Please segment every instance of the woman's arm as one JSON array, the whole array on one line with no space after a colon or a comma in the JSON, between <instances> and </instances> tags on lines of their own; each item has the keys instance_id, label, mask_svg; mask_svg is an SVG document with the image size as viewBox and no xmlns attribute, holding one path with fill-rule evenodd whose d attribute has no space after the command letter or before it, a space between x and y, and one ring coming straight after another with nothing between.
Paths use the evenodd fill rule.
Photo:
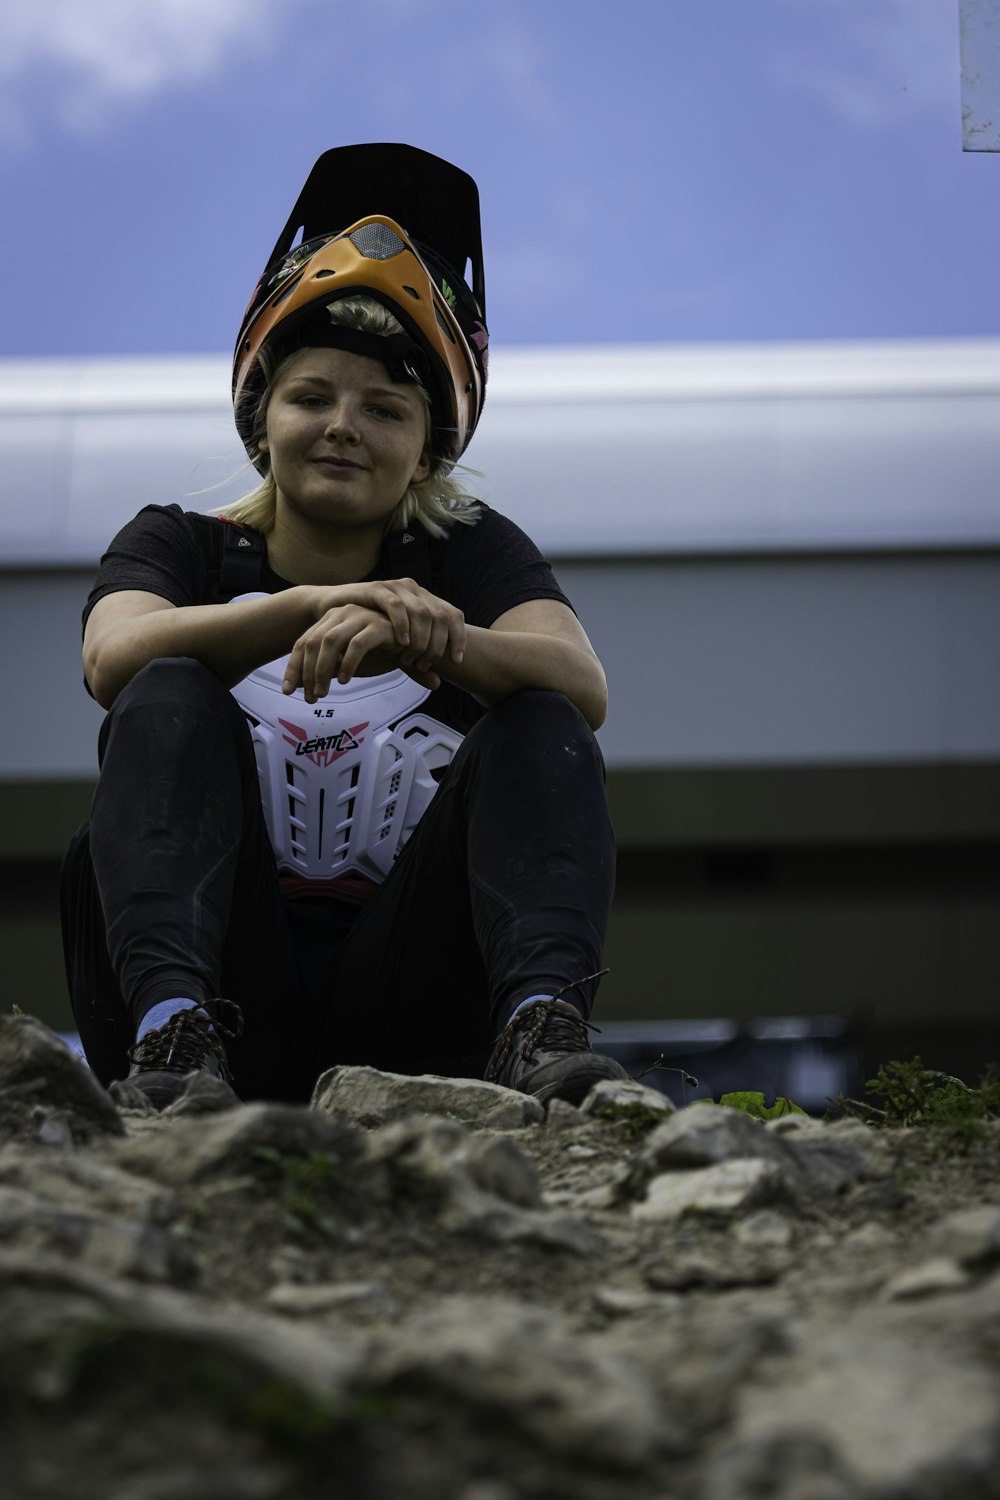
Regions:
<instances>
[{"instance_id":1,"label":"woman's arm","mask_svg":"<svg viewBox=\"0 0 1000 1500\"><path fill-rule=\"evenodd\" d=\"M517 606L500 616L488 630L467 626L465 655L458 666L445 659L435 667L441 676L461 687L489 706L522 689L539 688L560 692L578 707L592 729L599 729L607 713L607 686L603 667L575 614L562 602L540 598Z\"/></svg>"},{"instance_id":2,"label":"woman's arm","mask_svg":"<svg viewBox=\"0 0 1000 1500\"><path fill-rule=\"evenodd\" d=\"M291 656L284 684L286 692L302 687L309 703L324 697L334 677L345 683L355 674L403 668L418 681L433 689L445 678L489 706L523 688L538 688L561 692L577 706L593 729L599 728L606 714L607 690L603 669L580 623L566 604L550 599L530 600L503 613L489 629L466 626L459 610L406 578L383 584L406 608L406 628L394 632L384 614L369 613L356 629L354 621L331 612L300 637Z\"/></svg>"},{"instance_id":3,"label":"woman's arm","mask_svg":"<svg viewBox=\"0 0 1000 1500\"><path fill-rule=\"evenodd\" d=\"M136 672L155 658L187 655L201 661L230 687L259 665L291 652L305 632L320 623L325 630L336 629L346 642L359 635L376 621L389 646L397 650L409 647L411 627L406 598L383 582L373 582L332 586L300 585L269 596L222 605L175 606L155 593L126 589L100 599L88 617L83 646L84 671L94 697L107 709ZM443 649L457 650L456 633L465 636L460 613L451 611L458 621L437 634Z\"/></svg>"},{"instance_id":4,"label":"woman's arm","mask_svg":"<svg viewBox=\"0 0 1000 1500\"><path fill-rule=\"evenodd\" d=\"M84 672L93 695L104 708L109 708L137 671L157 657L186 656L200 660L230 686L258 665L287 651L311 618L307 613L306 590L292 589L268 597L231 604L176 607L158 595L129 589L106 596L95 605L86 624L83 649Z\"/></svg>"}]
</instances>

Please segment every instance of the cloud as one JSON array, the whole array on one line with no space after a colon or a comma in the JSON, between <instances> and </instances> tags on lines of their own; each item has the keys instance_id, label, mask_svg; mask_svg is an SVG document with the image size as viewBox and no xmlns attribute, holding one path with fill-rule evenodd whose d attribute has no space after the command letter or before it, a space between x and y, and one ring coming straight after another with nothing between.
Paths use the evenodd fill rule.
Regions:
<instances>
[{"instance_id":1,"label":"cloud","mask_svg":"<svg viewBox=\"0 0 1000 1500\"><path fill-rule=\"evenodd\" d=\"M25 130L41 111L69 126L84 129L99 124L116 105L145 99L175 85L203 79L239 56L264 46L280 16L276 0L87 0L10 0L0 10L0 81L8 86L5 124Z\"/></svg>"},{"instance_id":2,"label":"cloud","mask_svg":"<svg viewBox=\"0 0 1000 1500\"><path fill-rule=\"evenodd\" d=\"M917 111L958 109L959 82L958 63L959 32L957 7L938 0L779 0L779 10L787 27L788 40L770 51L769 72L784 87L813 96L840 118L856 126L871 127L894 122Z\"/></svg>"},{"instance_id":3,"label":"cloud","mask_svg":"<svg viewBox=\"0 0 1000 1500\"><path fill-rule=\"evenodd\" d=\"M250 69L264 62L280 87L292 71L301 75L304 93L319 68L329 69L331 56L343 67L349 57L352 76L369 75L374 89L386 56L409 33L424 38L448 11L464 21L463 0L365 0L349 7L332 0L9 0L0 6L0 123L9 144L28 141L41 123L53 123L77 133L94 134L117 119L122 110L144 107L171 89L206 82L235 67ZM406 67L412 71L413 48L404 48Z\"/></svg>"},{"instance_id":4,"label":"cloud","mask_svg":"<svg viewBox=\"0 0 1000 1500\"><path fill-rule=\"evenodd\" d=\"M502 7L492 6L471 15L462 27L454 29L448 42L441 46L434 66L437 86L453 104L471 105L478 110L499 108L546 140L564 138L572 131L572 118L558 100L564 90L566 57L548 44L541 26L526 21L509 0Z\"/></svg>"}]
</instances>

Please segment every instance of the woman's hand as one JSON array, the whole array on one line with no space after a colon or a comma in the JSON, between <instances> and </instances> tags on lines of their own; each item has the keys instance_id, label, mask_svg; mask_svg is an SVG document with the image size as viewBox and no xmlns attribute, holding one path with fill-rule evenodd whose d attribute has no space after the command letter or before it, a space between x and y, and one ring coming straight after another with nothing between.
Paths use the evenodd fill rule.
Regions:
<instances>
[{"instance_id":1,"label":"woman's hand","mask_svg":"<svg viewBox=\"0 0 1000 1500\"><path fill-rule=\"evenodd\" d=\"M320 612L314 624L299 637L291 653L283 685L286 694L301 686L309 703L326 695L334 678L345 684L359 672L365 675L401 668L425 687L436 689L441 680L436 668L448 662L458 666L463 659L466 642L465 622L461 611L406 578L367 584L341 586L335 590L315 589L315 606Z\"/></svg>"}]
</instances>

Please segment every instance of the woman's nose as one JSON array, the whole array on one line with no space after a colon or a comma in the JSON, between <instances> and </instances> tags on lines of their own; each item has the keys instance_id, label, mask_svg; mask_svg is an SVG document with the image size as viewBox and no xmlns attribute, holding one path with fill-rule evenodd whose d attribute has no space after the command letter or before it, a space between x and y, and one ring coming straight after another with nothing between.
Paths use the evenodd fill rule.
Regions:
<instances>
[{"instance_id":1,"label":"woman's nose","mask_svg":"<svg viewBox=\"0 0 1000 1500\"><path fill-rule=\"evenodd\" d=\"M359 426L356 411L348 401L339 401L329 408L326 426L327 435L345 442L357 442L359 438Z\"/></svg>"}]
</instances>

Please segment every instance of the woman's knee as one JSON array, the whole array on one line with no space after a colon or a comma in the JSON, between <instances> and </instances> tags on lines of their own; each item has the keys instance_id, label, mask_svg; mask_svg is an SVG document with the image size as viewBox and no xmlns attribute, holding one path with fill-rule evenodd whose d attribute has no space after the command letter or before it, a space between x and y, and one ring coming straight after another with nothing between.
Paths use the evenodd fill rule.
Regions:
<instances>
[{"instance_id":1,"label":"woman's knee","mask_svg":"<svg viewBox=\"0 0 1000 1500\"><path fill-rule=\"evenodd\" d=\"M551 769L552 756L565 756L579 768L591 765L603 779L604 763L596 737L582 714L568 698L558 692L531 689L519 691L490 709L476 724L468 737L471 753L524 766L534 758L546 769Z\"/></svg>"},{"instance_id":2,"label":"woman's knee","mask_svg":"<svg viewBox=\"0 0 1000 1500\"><path fill-rule=\"evenodd\" d=\"M526 689L515 693L490 709L480 723L488 729L507 735L514 733L535 739L561 735L588 742L594 741L594 735L581 712L564 694L554 691L538 689Z\"/></svg>"},{"instance_id":3,"label":"woman's knee","mask_svg":"<svg viewBox=\"0 0 1000 1500\"><path fill-rule=\"evenodd\" d=\"M99 759L102 766L113 745L142 746L162 760L175 753L187 754L196 739L208 753L206 735L214 744L233 744L241 756L253 755L245 716L222 681L200 661L187 657L166 657L153 660L138 671L117 698L103 724L99 740Z\"/></svg>"},{"instance_id":4,"label":"woman's knee","mask_svg":"<svg viewBox=\"0 0 1000 1500\"><path fill-rule=\"evenodd\" d=\"M216 702L230 697L228 691L218 677L199 660L189 657L166 657L153 659L138 671L119 695L113 707L132 706L139 702L164 703L174 701L189 707L201 700Z\"/></svg>"}]
</instances>

